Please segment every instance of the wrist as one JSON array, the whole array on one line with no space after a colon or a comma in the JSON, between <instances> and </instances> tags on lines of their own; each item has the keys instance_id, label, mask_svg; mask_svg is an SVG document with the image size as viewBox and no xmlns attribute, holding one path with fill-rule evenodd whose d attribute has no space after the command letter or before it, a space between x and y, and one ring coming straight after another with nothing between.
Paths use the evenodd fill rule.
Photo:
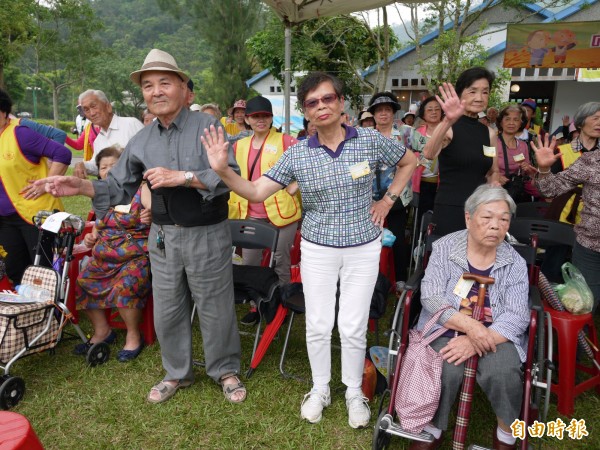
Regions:
<instances>
[{"instance_id":1,"label":"wrist","mask_svg":"<svg viewBox=\"0 0 600 450\"><path fill-rule=\"evenodd\" d=\"M546 175L551 173L551 168L549 167L538 167L537 169L537 173L540 175Z\"/></svg>"}]
</instances>

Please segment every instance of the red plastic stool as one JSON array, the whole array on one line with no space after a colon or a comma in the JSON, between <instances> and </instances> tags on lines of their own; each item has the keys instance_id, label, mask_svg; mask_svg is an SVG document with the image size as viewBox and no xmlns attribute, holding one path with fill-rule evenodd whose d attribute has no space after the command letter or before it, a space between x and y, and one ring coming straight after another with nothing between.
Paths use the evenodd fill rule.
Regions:
<instances>
[{"instance_id":1,"label":"red plastic stool","mask_svg":"<svg viewBox=\"0 0 600 450\"><path fill-rule=\"evenodd\" d=\"M545 303L544 308L550 314L552 321L552 327L557 334L558 348L555 353L558 363L558 384L552 384L552 392L556 394L558 398L557 412L570 417L574 411L574 400L577 395L595 387L600 394L600 371L595 367L585 367L576 362L578 339L578 333L587 325L591 342L598 347L598 339L593 319L592 314L574 315L568 312L563 312L555 310ZM576 384L575 379L576 370L591 374L591 378ZM595 353L596 361L600 362L600 354Z\"/></svg>"},{"instance_id":2,"label":"red plastic stool","mask_svg":"<svg viewBox=\"0 0 600 450\"><path fill-rule=\"evenodd\" d=\"M44 450L42 445L27 419L22 415L12 412L2 411L0 414L0 450L14 450L18 449L25 450Z\"/></svg>"},{"instance_id":3,"label":"red plastic stool","mask_svg":"<svg viewBox=\"0 0 600 450\"><path fill-rule=\"evenodd\" d=\"M153 316L153 296L150 295L143 310L143 314L142 321L140 325L140 330L143 334L145 345L152 345L156 339ZM126 329L126 325L121 319L117 309L106 309L106 315L109 325L113 328Z\"/></svg>"}]
</instances>

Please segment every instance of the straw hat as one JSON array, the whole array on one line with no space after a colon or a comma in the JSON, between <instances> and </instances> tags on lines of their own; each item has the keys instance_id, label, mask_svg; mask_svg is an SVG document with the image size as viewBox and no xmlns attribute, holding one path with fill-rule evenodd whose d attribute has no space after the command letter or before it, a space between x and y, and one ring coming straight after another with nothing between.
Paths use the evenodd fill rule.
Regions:
<instances>
[{"instance_id":1,"label":"straw hat","mask_svg":"<svg viewBox=\"0 0 600 450\"><path fill-rule=\"evenodd\" d=\"M174 58L169 53L156 49L152 49L146 57L140 70L132 72L130 75L130 79L136 84L141 85L141 76L143 72L153 71L175 72L183 81L188 82L189 76L180 70Z\"/></svg>"}]
</instances>

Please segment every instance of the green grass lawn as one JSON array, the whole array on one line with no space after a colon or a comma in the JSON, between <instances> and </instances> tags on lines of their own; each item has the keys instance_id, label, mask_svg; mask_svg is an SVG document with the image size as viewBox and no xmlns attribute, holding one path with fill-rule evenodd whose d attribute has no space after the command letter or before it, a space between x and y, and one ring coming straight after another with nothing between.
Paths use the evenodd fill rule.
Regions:
<instances>
[{"instance_id":1,"label":"green grass lawn","mask_svg":"<svg viewBox=\"0 0 600 450\"><path fill-rule=\"evenodd\" d=\"M245 381L249 395L245 403L235 406L224 399L219 386L209 379L201 367L195 368L196 382L189 388L179 391L173 399L164 404L154 405L145 401L148 390L164 376L158 343L145 349L136 361L125 364L117 362L114 356L124 343L124 332L120 330L117 344L111 347L112 357L106 364L93 368L88 367L83 358L71 354L71 349L78 341L71 338L63 340L54 351L34 355L17 361L10 374L22 377L26 384L26 396L14 410L28 418L46 449L237 449L362 449L371 447L372 429L377 415L378 399L373 400L371 428L353 431L348 425L344 399L344 388L340 380L339 349L333 348L332 405L325 411L323 420L318 424L312 425L300 419L299 409L303 396L309 388L308 384L280 377L277 366L284 336L277 337L251 379ZM543 449L600 449L600 402L597 393L590 391L576 398L574 417L559 416L553 403L547 419L553 420L559 417L568 424L572 418L585 419L589 436L582 440L543 438ZM479 391L473 406L468 442L491 446L491 432L495 425L494 413ZM294 324L286 365L288 370L306 378L310 376L305 347L303 315ZM85 217L90 208L89 198L65 198L65 210ZM252 336L241 336L243 374L248 369L252 345ZM202 343L196 320L194 338L195 357L202 360ZM408 448L408 441L392 437L391 448L400 449ZM243 316L247 311L246 307L238 306L238 316ZM387 317L380 322L380 328L384 330L389 322ZM82 319L82 326L89 332L89 323ZM369 344L374 345L374 336L369 332ZM450 436L442 448L450 448ZM393 308L390 300L389 315Z\"/></svg>"},{"instance_id":2,"label":"green grass lawn","mask_svg":"<svg viewBox=\"0 0 600 450\"><path fill-rule=\"evenodd\" d=\"M14 410L29 419L46 449L64 449L129 448L133 449L268 448L290 448L338 449L371 448L372 429L354 430L347 425L343 386L340 380L339 350L333 349L332 405L326 410L321 423L312 425L300 419L299 406L309 384L282 378L278 372L278 362L284 337L276 338L261 364L251 378L245 381L248 391L247 401L240 405L229 404L223 397L219 386L209 379L201 367L195 368L196 382L189 388L182 390L169 402L157 405L146 403L145 398L151 386L164 377L158 343L146 348L138 359L128 364L119 363L114 356L124 342L124 332L120 331L117 344L111 347L112 357L106 364L93 368L87 367L83 358L70 354L76 339L66 339L57 346L54 354L47 352L22 359L16 363L11 373L24 379L26 384L25 398ZM600 438L595 434L600 418L600 406L597 394L589 392L577 397L574 418L585 419L590 436L580 441L568 439L544 439L544 449L600 449ZM469 442L491 446L491 432L494 422L492 409L479 391L473 408ZM305 348L303 316L294 323L286 366L293 373L309 378L309 369ZM248 368L253 339L246 335L241 337L243 349L242 366L243 373ZM195 357L202 360L202 346L196 320L194 336ZM408 441L392 437L391 448L408 448ZM548 420L560 417L568 424L571 418L558 416L552 404ZM378 398L371 403L373 425L377 410ZM248 312L244 306L238 306L239 317ZM82 326L89 331L89 323L82 319ZM369 339L372 345L374 340L370 332ZM448 438L444 449L450 446Z\"/></svg>"}]
</instances>

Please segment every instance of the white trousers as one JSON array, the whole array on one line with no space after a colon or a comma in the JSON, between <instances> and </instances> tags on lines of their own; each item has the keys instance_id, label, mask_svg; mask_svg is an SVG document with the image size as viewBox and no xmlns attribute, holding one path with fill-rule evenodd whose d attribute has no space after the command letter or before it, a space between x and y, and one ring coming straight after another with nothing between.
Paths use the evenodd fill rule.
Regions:
<instances>
[{"instance_id":1,"label":"white trousers","mask_svg":"<svg viewBox=\"0 0 600 450\"><path fill-rule=\"evenodd\" d=\"M381 249L381 238L361 246L342 248L335 248L318 245L301 239L301 272L306 308L306 339L314 386L323 386L329 384L331 377L331 335L335 320L336 293L338 278L340 282L340 293L338 319L337 323L341 341L342 373L342 382L349 388L360 388L362 384L370 304L378 274Z\"/></svg>"}]
</instances>

